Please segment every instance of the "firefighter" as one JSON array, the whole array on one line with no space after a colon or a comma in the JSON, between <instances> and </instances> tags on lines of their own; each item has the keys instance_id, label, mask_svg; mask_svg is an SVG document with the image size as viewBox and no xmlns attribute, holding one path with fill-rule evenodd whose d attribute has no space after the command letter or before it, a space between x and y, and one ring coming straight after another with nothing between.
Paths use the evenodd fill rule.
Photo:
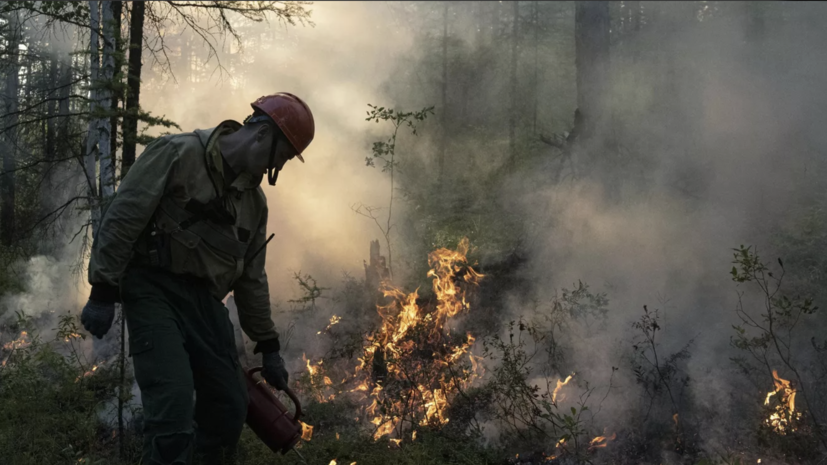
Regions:
<instances>
[{"instance_id":1,"label":"firefighter","mask_svg":"<svg viewBox=\"0 0 827 465\"><path fill-rule=\"evenodd\" d=\"M234 292L241 328L256 345L253 353L262 353L263 378L281 391L287 387L288 376L280 351L279 339L271 318L268 282L264 267L268 211L265 195L259 186L265 172L272 186L286 161L298 158L312 141L315 127L311 111L300 98L285 92L258 98L252 105L254 113L241 124L230 119L211 129L160 137L150 144L129 170L108 207L93 242L88 275L92 293L80 316L83 326L93 335L101 339L113 322L116 302L121 302L129 333L129 348L143 405L144 425L143 464L190 464L194 457L207 463L233 463L247 408L246 386L235 348L233 327L222 301L230 291Z\"/></svg>"}]
</instances>

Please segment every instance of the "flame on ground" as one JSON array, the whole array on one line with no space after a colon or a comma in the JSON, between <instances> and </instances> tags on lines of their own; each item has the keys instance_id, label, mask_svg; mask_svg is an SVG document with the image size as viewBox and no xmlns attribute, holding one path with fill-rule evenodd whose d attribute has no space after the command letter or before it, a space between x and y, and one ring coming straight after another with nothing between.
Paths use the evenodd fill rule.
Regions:
<instances>
[{"instance_id":1,"label":"flame on ground","mask_svg":"<svg viewBox=\"0 0 827 465\"><path fill-rule=\"evenodd\" d=\"M764 403L765 406L770 406L772 397L776 399L776 401L773 411L767 419L763 423L777 433L781 435L796 431L794 423L801 419L801 413L795 411L795 399L796 391L792 386L790 381L780 378L777 373L777 370L773 370L772 373L774 380L775 390L768 393Z\"/></svg>"},{"instance_id":2,"label":"flame on ground","mask_svg":"<svg viewBox=\"0 0 827 465\"><path fill-rule=\"evenodd\" d=\"M330 330L331 327L337 324L341 321L341 317L337 316L338 315L333 315L330 319L330 321L328 325L324 330L316 332L318 336L319 335Z\"/></svg>"},{"instance_id":3,"label":"flame on ground","mask_svg":"<svg viewBox=\"0 0 827 465\"><path fill-rule=\"evenodd\" d=\"M310 441L312 437L314 427L305 423L300 421L301 426L302 430L301 439L304 441ZM338 432L337 434L337 440L338 438Z\"/></svg>"},{"instance_id":4,"label":"flame on ground","mask_svg":"<svg viewBox=\"0 0 827 465\"><path fill-rule=\"evenodd\" d=\"M546 456L544 457L544 461L549 461L556 460L561 455L562 451L561 452L557 452L553 455ZM555 450L557 450L564 446L566 442L565 438L560 438L555 445Z\"/></svg>"},{"instance_id":5,"label":"flame on ground","mask_svg":"<svg viewBox=\"0 0 827 465\"><path fill-rule=\"evenodd\" d=\"M4 344L3 347L4 350L9 351L21 348L25 348L31 344L31 340L27 332L28 331L22 331L18 337L14 340Z\"/></svg>"},{"instance_id":6,"label":"flame on ground","mask_svg":"<svg viewBox=\"0 0 827 465\"><path fill-rule=\"evenodd\" d=\"M353 383L353 388L341 388L361 402L364 415L360 415L374 426L374 440L390 435L398 445L405 432L418 425L439 427L449 422L447 410L453 397L466 388L483 373L479 358L469 353L476 340L471 334L457 334L451 332L450 324L455 317L470 310L467 292L478 284L483 276L466 263L470 243L465 237L454 251L442 247L430 253L427 259L431 270L426 275L431 278L435 299L426 303L421 302L418 291L407 293L386 281L380 284L385 301L376 308L382 320L380 329L365 337L359 363L341 384ZM315 365L304 357L317 401L324 402L332 399L334 394L326 395L337 388L323 373L322 361ZM340 317L333 317L325 331L340 321Z\"/></svg>"},{"instance_id":7,"label":"flame on ground","mask_svg":"<svg viewBox=\"0 0 827 465\"><path fill-rule=\"evenodd\" d=\"M600 448L604 448L609 444L607 443L616 439L616 433L614 433L610 436L598 436L591 440L590 443L589 450Z\"/></svg>"},{"instance_id":8,"label":"flame on ground","mask_svg":"<svg viewBox=\"0 0 827 465\"><path fill-rule=\"evenodd\" d=\"M100 366L104 364L104 362L100 362L99 364L95 365L93 365L91 369L86 371L75 379L75 382L78 382L80 379L88 377L92 375L97 371Z\"/></svg>"}]
</instances>

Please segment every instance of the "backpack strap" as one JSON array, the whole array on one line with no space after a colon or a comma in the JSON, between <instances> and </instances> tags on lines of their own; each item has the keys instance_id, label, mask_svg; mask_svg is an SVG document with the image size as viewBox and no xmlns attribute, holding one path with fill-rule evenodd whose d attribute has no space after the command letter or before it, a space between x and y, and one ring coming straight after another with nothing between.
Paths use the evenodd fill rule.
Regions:
<instances>
[{"instance_id":1,"label":"backpack strap","mask_svg":"<svg viewBox=\"0 0 827 465\"><path fill-rule=\"evenodd\" d=\"M197 235L209 245L217 249L225 252L238 259L243 259L246 254L248 244L229 236L225 233L216 228L207 221L202 221L207 218L205 214L192 214L185 208L180 207L175 201L169 198L164 198L158 207L178 225L174 230L168 233L173 235L178 232L185 230L189 231Z\"/></svg>"}]
</instances>

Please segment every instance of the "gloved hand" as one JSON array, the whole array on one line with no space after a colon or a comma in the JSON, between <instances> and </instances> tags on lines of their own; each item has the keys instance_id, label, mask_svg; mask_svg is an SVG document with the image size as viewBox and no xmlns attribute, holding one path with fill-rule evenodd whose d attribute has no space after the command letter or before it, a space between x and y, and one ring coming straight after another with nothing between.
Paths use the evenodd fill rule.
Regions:
<instances>
[{"instance_id":1,"label":"gloved hand","mask_svg":"<svg viewBox=\"0 0 827 465\"><path fill-rule=\"evenodd\" d=\"M81 314L81 323L88 332L100 339L108 332L113 322L115 311L115 303L106 303L95 301L90 299L84 307Z\"/></svg>"},{"instance_id":2,"label":"gloved hand","mask_svg":"<svg viewBox=\"0 0 827 465\"><path fill-rule=\"evenodd\" d=\"M261 373L267 383L282 391L288 387L288 373L285 367L284 361L277 350L272 352L263 353L262 357L263 363L263 368Z\"/></svg>"}]
</instances>

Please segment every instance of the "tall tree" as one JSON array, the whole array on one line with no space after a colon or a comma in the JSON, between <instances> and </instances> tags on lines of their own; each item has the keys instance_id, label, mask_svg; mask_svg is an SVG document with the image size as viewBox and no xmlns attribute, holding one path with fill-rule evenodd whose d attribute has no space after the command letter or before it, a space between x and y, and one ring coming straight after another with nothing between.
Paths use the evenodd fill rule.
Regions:
<instances>
[{"instance_id":1,"label":"tall tree","mask_svg":"<svg viewBox=\"0 0 827 465\"><path fill-rule=\"evenodd\" d=\"M98 121L95 115L99 111L99 70L100 66L99 45L100 24L99 7L99 1L89 1L90 35L89 53L90 67L89 79L90 85L90 116L88 125L84 160L84 164L87 186L88 206L90 210L93 235L96 235L100 219L100 212L98 202L98 190L96 181L99 137L98 130Z\"/></svg>"},{"instance_id":2,"label":"tall tree","mask_svg":"<svg viewBox=\"0 0 827 465\"><path fill-rule=\"evenodd\" d=\"M15 207L16 177L15 170L18 145L18 132L19 64L20 52L19 48L22 40L22 26L18 11L11 11L7 18L7 51L9 58L6 71L4 103L5 108L4 129L3 172L0 178L0 223L0 241L4 245L9 245L13 242L15 233Z\"/></svg>"},{"instance_id":3,"label":"tall tree","mask_svg":"<svg viewBox=\"0 0 827 465\"><path fill-rule=\"evenodd\" d=\"M144 2L132 2L130 18L129 49L127 79L127 92L123 128L123 143L121 176L125 176L136 157L137 133L142 62L143 34L143 29L145 14L145 7Z\"/></svg>"},{"instance_id":4,"label":"tall tree","mask_svg":"<svg viewBox=\"0 0 827 465\"><path fill-rule=\"evenodd\" d=\"M56 119L55 116L57 101L53 98L49 98L47 105L46 135L45 144L45 151L44 158L48 160L55 158ZM53 85L59 81L58 74L58 67L59 59L55 55L49 58L49 83Z\"/></svg>"},{"instance_id":5,"label":"tall tree","mask_svg":"<svg viewBox=\"0 0 827 465\"><path fill-rule=\"evenodd\" d=\"M640 31L641 27L641 1L628 1L627 5L629 12L629 25L632 31L636 32Z\"/></svg>"},{"instance_id":6,"label":"tall tree","mask_svg":"<svg viewBox=\"0 0 827 465\"><path fill-rule=\"evenodd\" d=\"M115 60L114 27L115 23L113 5L114 1L101 1L102 19L102 28L101 40L103 44L102 62L99 70L98 83L99 92L97 108L101 115L92 115L97 121L98 154L100 163L100 197L103 209L106 201L114 194L115 184L114 176L115 172L114 153L111 143L112 139L112 132L111 119L103 113L111 110L113 80L115 73Z\"/></svg>"},{"instance_id":7,"label":"tall tree","mask_svg":"<svg viewBox=\"0 0 827 465\"><path fill-rule=\"evenodd\" d=\"M114 71L115 75L112 81L113 85L111 94L110 111L110 149L112 153L113 161L116 159L118 126L119 117L121 116L118 111L120 103L123 99L123 91L121 85L122 79L123 57L121 29L121 23L123 11L123 1L111 1L112 9L113 23L112 27L114 47Z\"/></svg>"},{"instance_id":8,"label":"tall tree","mask_svg":"<svg viewBox=\"0 0 827 465\"><path fill-rule=\"evenodd\" d=\"M448 122L447 115L447 98L448 76L448 56L447 52L448 38L448 1L443 2L444 7L443 12L442 60L441 98L441 115L440 119L441 125L441 136L438 160L438 175L441 182L444 170L445 157L447 149L448 133L447 126Z\"/></svg>"},{"instance_id":9,"label":"tall tree","mask_svg":"<svg viewBox=\"0 0 827 465\"><path fill-rule=\"evenodd\" d=\"M591 137L597 125L603 120L606 101L610 38L609 33L609 1L577 1L575 8L575 50L577 93L577 104L583 127L581 133L581 137Z\"/></svg>"},{"instance_id":10,"label":"tall tree","mask_svg":"<svg viewBox=\"0 0 827 465\"><path fill-rule=\"evenodd\" d=\"M509 97L510 101L509 121L508 125L509 147L509 152L512 162L516 159L517 154L516 141L516 131L518 104L517 101L517 93L518 81L517 77L518 55L519 49L518 45L519 23L519 1L512 2L513 8L513 12L511 42L510 84L510 93Z\"/></svg>"},{"instance_id":11,"label":"tall tree","mask_svg":"<svg viewBox=\"0 0 827 465\"><path fill-rule=\"evenodd\" d=\"M532 3L533 8L532 11L533 42L534 49L533 72L533 80L532 84L533 88L533 105L532 128L532 133L537 134L537 120L539 100L539 63L539 39L538 35L539 31L539 22L538 1L534 0Z\"/></svg>"}]
</instances>

